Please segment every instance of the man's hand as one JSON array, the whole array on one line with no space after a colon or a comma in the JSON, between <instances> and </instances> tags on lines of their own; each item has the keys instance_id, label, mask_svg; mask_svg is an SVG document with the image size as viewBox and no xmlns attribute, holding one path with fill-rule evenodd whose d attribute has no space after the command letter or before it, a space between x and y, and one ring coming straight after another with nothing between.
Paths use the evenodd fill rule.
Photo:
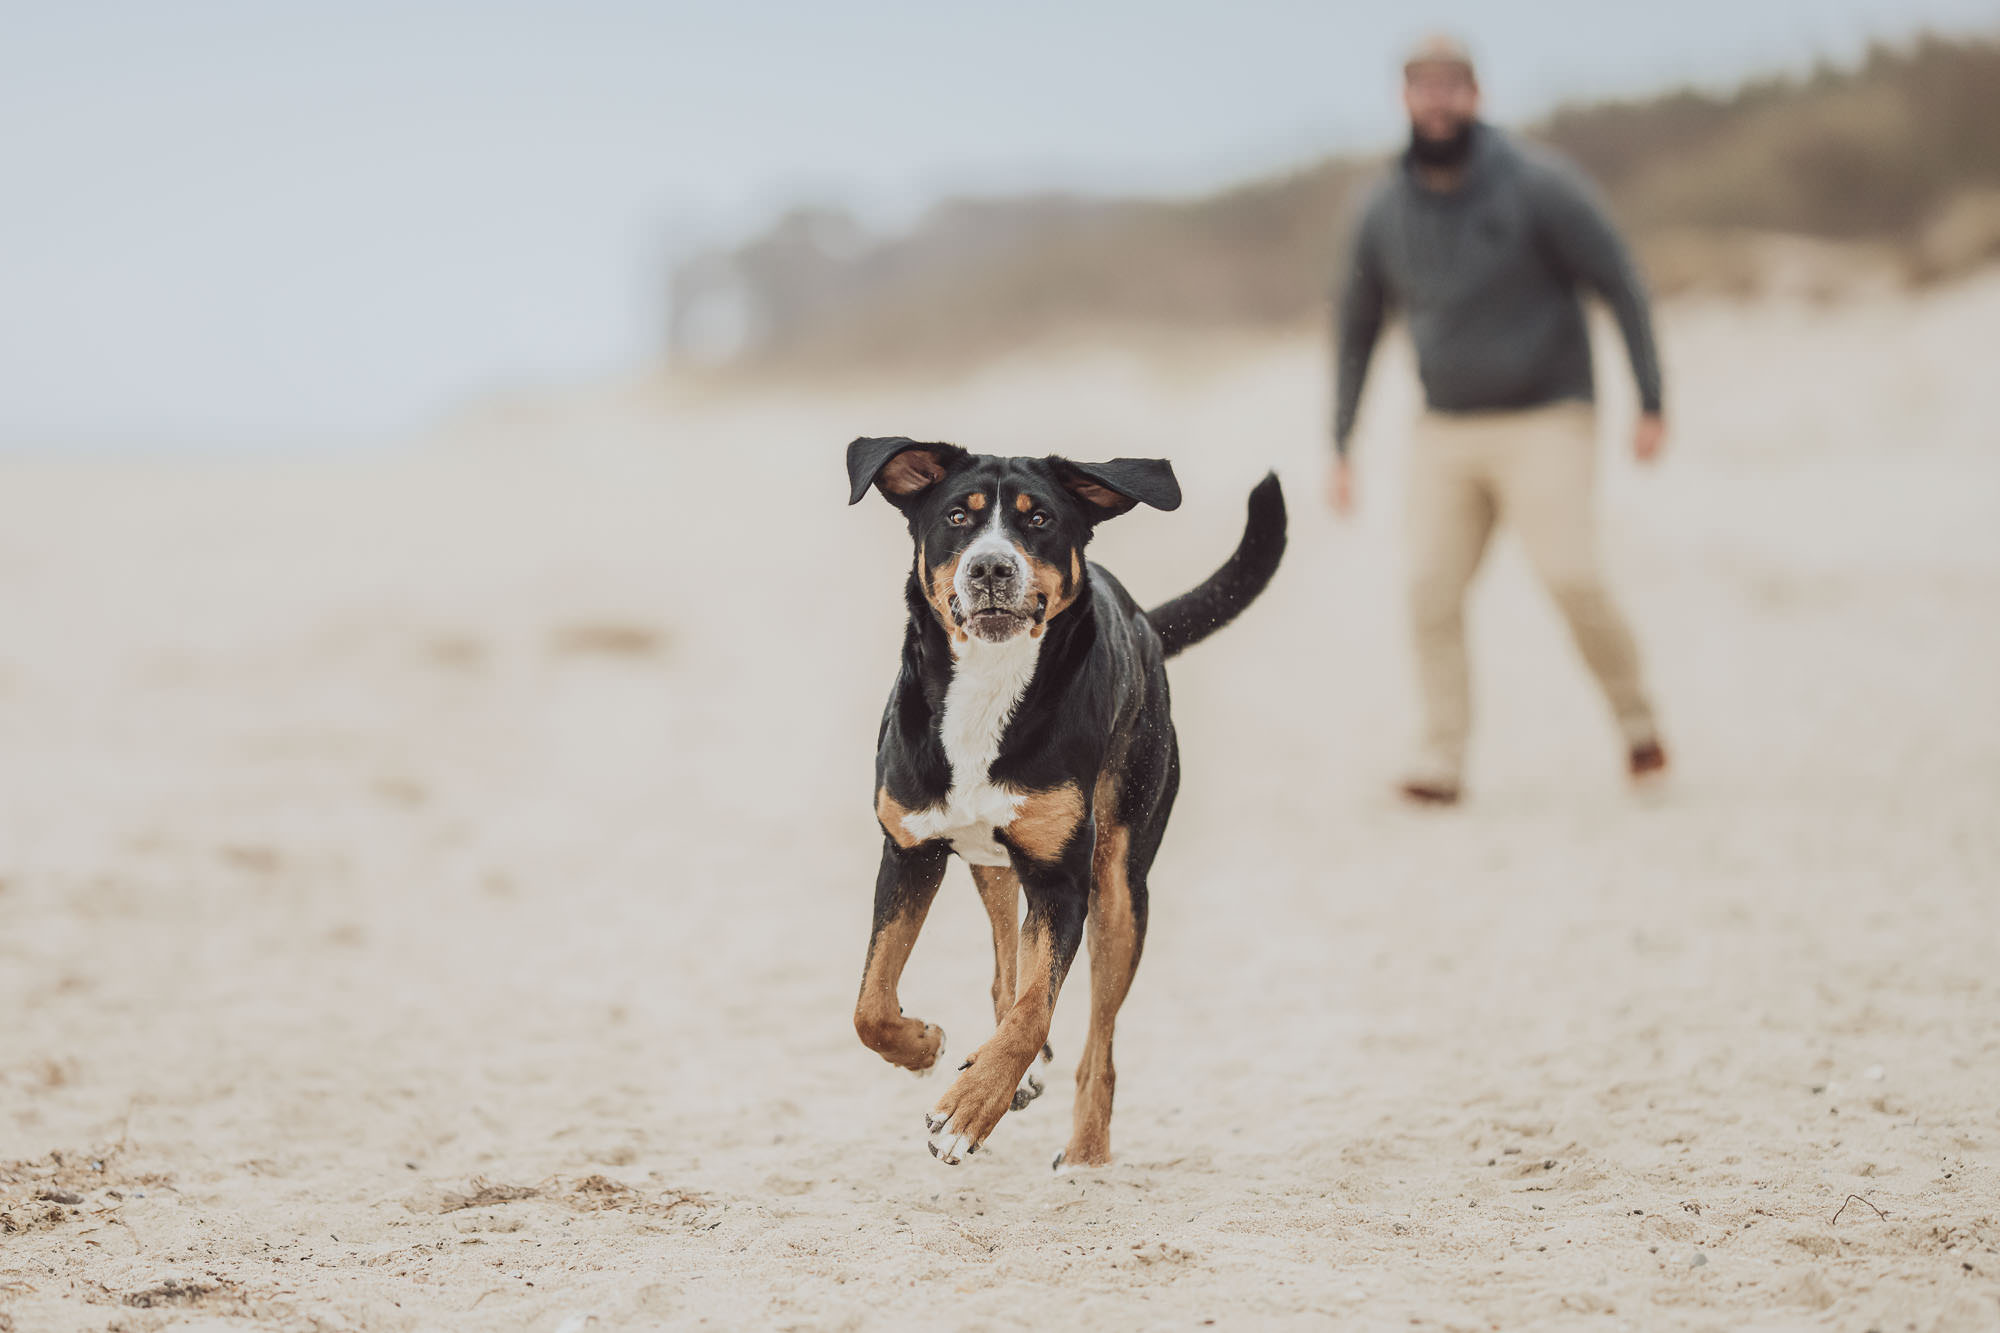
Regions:
<instances>
[{"instance_id":1,"label":"man's hand","mask_svg":"<svg viewBox=\"0 0 2000 1333\"><path fill-rule=\"evenodd\" d=\"M1351 514L1354 506L1351 471L1351 466L1345 457L1336 457L1329 475L1326 494L1328 504L1336 515L1344 517Z\"/></svg>"},{"instance_id":2,"label":"man's hand","mask_svg":"<svg viewBox=\"0 0 2000 1333\"><path fill-rule=\"evenodd\" d=\"M1658 413L1645 413L1640 416L1634 435L1633 451L1636 459L1642 464L1654 462L1662 452L1665 440L1665 425L1662 415Z\"/></svg>"}]
</instances>

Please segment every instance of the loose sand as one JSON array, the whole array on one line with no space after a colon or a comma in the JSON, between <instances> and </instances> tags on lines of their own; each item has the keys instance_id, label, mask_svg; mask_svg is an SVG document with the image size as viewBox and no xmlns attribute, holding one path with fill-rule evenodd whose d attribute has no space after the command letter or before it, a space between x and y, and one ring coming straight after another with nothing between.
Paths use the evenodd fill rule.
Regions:
<instances>
[{"instance_id":1,"label":"loose sand","mask_svg":"<svg viewBox=\"0 0 2000 1333\"><path fill-rule=\"evenodd\" d=\"M1504 545L1476 593L1479 714L1472 804L1447 816L1402 811L1385 795L1412 718L1397 591L1396 488L1408 371L1392 362L1368 414L1362 518L1339 528L1318 507L1322 356L1302 343L1160 374L1101 356L1005 367L947 390L699 404L640 389L467 424L427 450L345 461L0 463L0 1329L787 1327L1237 1327L1994 1329L2000 1321L2000 392L1990 371L2000 278L1919 300L1668 312L1676 453L1651 477L1612 455L1605 474L1608 555L1647 652L1679 771L1656 802L1627 795L1610 726L1547 603ZM881 1064L850 1031L877 846L868 790L874 727L896 654L904 535L885 506L844 507L840 447L855 433L944 434L985 450L1171 455L1191 496L1183 511L1119 519L1097 551L1144 598L1181 591L1230 549L1250 482L1276 463L1293 498L1294 546L1265 604L1173 668L1187 780L1155 880L1152 936L1122 1027L1112 1168L1055 1178L1083 1006L1058 1012L1056 1086L956 1170L925 1153L920 1115L940 1089ZM968 1051L987 1025L984 917L956 868L907 974L904 1002Z\"/></svg>"}]
</instances>

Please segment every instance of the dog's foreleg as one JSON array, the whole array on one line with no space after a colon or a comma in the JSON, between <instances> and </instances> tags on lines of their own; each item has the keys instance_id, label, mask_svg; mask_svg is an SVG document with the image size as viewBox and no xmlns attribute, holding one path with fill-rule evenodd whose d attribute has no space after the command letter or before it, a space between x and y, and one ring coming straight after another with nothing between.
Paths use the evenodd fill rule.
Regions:
<instances>
[{"instance_id":1,"label":"dog's foreleg","mask_svg":"<svg viewBox=\"0 0 2000 1333\"><path fill-rule=\"evenodd\" d=\"M992 995L996 1026L1004 1020L1016 997L1016 957L1020 933L1019 909L1020 880L1012 868L974 865L970 869L991 924L995 961Z\"/></svg>"},{"instance_id":2,"label":"dog's foreleg","mask_svg":"<svg viewBox=\"0 0 2000 1333\"><path fill-rule=\"evenodd\" d=\"M949 853L946 843L925 843L907 849L886 837L875 894L873 923L862 982L853 1021L862 1042L889 1062L918 1073L929 1072L943 1049L943 1029L903 1015L898 995L900 977L943 876Z\"/></svg>"},{"instance_id":3,"label":"dog's foreleg","mask_svg":"<svg viewBox=\"0 0 2000 1333\"><path fill-rule=\"evenodd\" d=\"M1012 1105L1024 1074L1045 1049L1056 1000L1082 939L1089 894L1089 839L1086 830L1058 863L1043 865L1016 855L1016 865L1027 902L1026 918L1019 933L1015 1000L1002 1016L993 1037L961 1064L957 1078L926 1119L932 1153L950 1165L978 1148Z\"/></svg>"},{"instance_id":4,"label":"dog's foreleg","mask_svg":"<svg viewBox=\"0 0 2000 1333\"><path fill-rule=\"evenodd\" d=\"M1011 867L970 867L991 924L995 957L995 967L992 991L996 1027L1003 1022L1016 1000L1017 957L1020 938L1020 880ZM1044 1092L1043 1067L1053 1060L1053 1053L1045 1044L1038 1060L1031 1062L1019 1081L1010 1109L1021 1111Z\"/></svg>"}]
</instances>

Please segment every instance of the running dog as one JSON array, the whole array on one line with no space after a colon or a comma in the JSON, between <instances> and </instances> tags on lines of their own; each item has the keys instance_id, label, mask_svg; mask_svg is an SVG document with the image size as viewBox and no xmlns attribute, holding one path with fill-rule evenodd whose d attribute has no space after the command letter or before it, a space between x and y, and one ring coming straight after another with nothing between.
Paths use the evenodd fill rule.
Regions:
<instances>
[{"instance_id":1,"label":"running dog","mask_svg":"<svg viewBox=\"0 0 2000 1333\"><path fill-rule=\"evenodd\" d=\"M1169 462L1137 458L1098 463L974 454L951 444L860 437L846 450L852 505L874 488L905 517L914 544L901 666L880 727L873 806L884 835L871 934L854 1021L860 1040L890 1063L923 1074L941 1058L944 1032L900 1010L898 981L953 852L967 863L992 923L994 1035L970 1055L926 1119L931 1154L952 1166L980 1148L1008 1109L1021 1110L1040 1093L1053 1007L1081 941L1089 936L1091 1012L1068 1141L1056 1168L1105 1165L1114 1088L1113 1027L1139 961L1148 917L1147 879L1176 794L1180 769L1164 661L1226 625L1267 587L1285 549L1286 513L1278 478L1270 474L1250 492L1247 525L1236 552L1199 587L1148 611L1084 551L1098 525L1141 504L1172 511L1182 496Z\"/></svg>"}]
</instances>

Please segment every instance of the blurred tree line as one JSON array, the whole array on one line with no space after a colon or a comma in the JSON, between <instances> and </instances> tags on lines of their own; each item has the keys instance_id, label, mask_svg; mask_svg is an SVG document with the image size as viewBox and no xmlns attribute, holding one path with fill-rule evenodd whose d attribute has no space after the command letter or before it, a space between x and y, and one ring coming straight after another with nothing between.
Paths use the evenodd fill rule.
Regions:
<instances>
[{"instance_id":1,"label":"blurred tree line","mask_svg":"<svg viewBox=\"0 0 2000 1333\"><path fill-rule=\"evenodd\" d=\"M1103 199L1063 195L945 201L902 237L871 237L838 210L799 209L738 248L695 256L674 269L669 352L680 366L805 370L975 361L1057 333L1112 329L1277 331L1319 320L1363 189L1383 168L1382 159L1343 156L1192 200ZM1596 180L1635 242L1653 285L1666 293L1697 289L1752 296L1764 281L1771 237L1809 238L1910 282L1939 281L2000 257L2000 38L1924 39L1906 47L1876 47L1859 66L1756 81L1723 96L1686 90L1638 100L1565 107L1524 131L1574 158Z\"/></svg>"}]
</instances>

